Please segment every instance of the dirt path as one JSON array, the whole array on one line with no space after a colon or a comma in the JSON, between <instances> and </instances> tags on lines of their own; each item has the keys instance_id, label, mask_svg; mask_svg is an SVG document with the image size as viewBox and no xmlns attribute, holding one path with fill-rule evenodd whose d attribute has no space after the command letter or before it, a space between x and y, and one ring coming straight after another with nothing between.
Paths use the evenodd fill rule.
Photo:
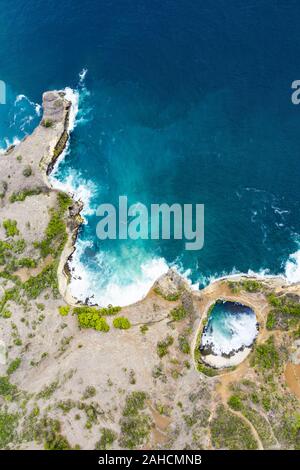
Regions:
<instances>
[{"instance_id":1,"label":"dirt path","mask_svg":"<svg viewBox=\"0 0 300 470\"><path fill-rule=\"evenodd\" d=\"M286 382L290 390L300 399L300 365L296 365L290 362L287 365L284 373Z\"/></svg>"},{"instance_id":2,"label":"dirt path","mask_svg":"<svg viewBox=\"0 0 300 470\"><path fill-rule=\"evenodd\" d=\"M230 411L244 421L251 429L252 433L254 437L257 442L258 446L258 450L264 450L262 443L258 434L254 426L253 425L241 412L230 409Z\"/></svg>"}]
</instances>

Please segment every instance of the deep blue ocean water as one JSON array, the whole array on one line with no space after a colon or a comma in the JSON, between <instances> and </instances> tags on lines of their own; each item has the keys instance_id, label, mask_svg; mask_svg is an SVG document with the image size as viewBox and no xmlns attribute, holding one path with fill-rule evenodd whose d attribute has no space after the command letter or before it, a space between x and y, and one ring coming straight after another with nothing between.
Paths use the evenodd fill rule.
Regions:
<instances>
[{"instance_id":1,"label":"deep blue ocean water","mask_svg":"<svg viewBox=\"0 0 300 470\"><path fill-rule=\"evenodd\" d=\"M58 179L76 187L85 201L89 197L89 212L86 205L86 223L80 234L73 267L80 276L72 287L81 298L92 295L101 303L129 303L144 295L154 278L170 264L176 264L183 272L187 271L192 282L204 285L209 279L230 273L267 270L273 274L287 273L290 280L300 279L298 243L300 231L299 204L300 107L291 104L291 82L300 78L300 3L295 0L134 0L63 1L45 0L8 2L0 0L0 78L8 85L8 104L0 107L0 143L2 147L32 130L39 120L35 103L41 103L41 93L48 89L70 87L80 92L80 110L68 154L55 173ZM131 203L205 203L205 246L200 252L185 251L183 241L98 241L95 230L98 219L92 209L103 202L114 202L125 193ZM89 70L80 82L79 75L84 69Z\"/></svg>"}]
</instances>

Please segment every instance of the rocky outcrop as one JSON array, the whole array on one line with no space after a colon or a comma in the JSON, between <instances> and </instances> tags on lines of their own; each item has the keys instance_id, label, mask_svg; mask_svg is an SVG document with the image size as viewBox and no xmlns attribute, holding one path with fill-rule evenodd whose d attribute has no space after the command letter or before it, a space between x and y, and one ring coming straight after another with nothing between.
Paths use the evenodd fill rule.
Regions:
<instances>
[{"instance_id":1,"label":"rocky outcrop","mask_svg":"<svg viewBox=\"0 0 300 470\"><path fill-rule=\"evenodd\" d=\"M184 290L189 290L189 286L186 280L181 276L173 269L169 269L167 273L158 278L153 287L155 291L167 299L172 297L175 298L179 296Z\"/></svg>"}]
</instances>

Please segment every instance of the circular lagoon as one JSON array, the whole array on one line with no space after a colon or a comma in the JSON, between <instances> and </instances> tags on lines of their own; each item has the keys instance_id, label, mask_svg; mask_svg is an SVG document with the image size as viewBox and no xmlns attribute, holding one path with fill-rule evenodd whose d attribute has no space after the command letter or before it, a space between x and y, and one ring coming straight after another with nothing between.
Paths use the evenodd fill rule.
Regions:
<instances>
[{"instance_id":1,"label":"circular lagoon","mask_svg":"<svg viewBox=\"0 0 300 470\"><path fill-rule=\"evenodd\" d=\"M200 345L200 351L204 362L211 366L219 368L232 366L242 362L249 353L258 333L258 325L255 313L250 307L241 304L237 302L219 300L209 310L207 323L204 327Z\"/></svg>"}]
</instances>

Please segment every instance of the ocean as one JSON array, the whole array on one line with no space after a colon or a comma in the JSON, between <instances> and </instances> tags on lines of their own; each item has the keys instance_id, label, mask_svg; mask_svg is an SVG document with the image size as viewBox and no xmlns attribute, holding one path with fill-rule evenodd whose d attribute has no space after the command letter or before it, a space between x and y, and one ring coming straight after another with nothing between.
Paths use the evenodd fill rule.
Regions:
<instances>
[{"instance_id":1,"label":"ocean","mask_svg":"<svg viewBox=\"0 0 300 470\"><path fill-rule=\"evenodd\" d=\"M91 303L126 305L142 298L159 275L173 265L189 279L195 288L201 288L220 276L241 273L284 275L291 282L300 281L299 155L300 151L300 107L291 103L291 83L300 78L300 3L295 0L106 0L89 1L19 0L12 2L0 0L0 79L7 84L7 105L0 105L0 148L4 148L31 132L41 118L41 95L45 90L71 87L78 110L69 148L51 178L54 185L67 189L83 200L85 223L80 231L71 265L74 277L70 289L81 301L89 298ZM186 251L183 240L99 240L96 235L97 207L102 203L117 203L119 195L126 195L130 204L188 203L205 205L205 244L201 251Z\"/></svg>"}]
</instances>

